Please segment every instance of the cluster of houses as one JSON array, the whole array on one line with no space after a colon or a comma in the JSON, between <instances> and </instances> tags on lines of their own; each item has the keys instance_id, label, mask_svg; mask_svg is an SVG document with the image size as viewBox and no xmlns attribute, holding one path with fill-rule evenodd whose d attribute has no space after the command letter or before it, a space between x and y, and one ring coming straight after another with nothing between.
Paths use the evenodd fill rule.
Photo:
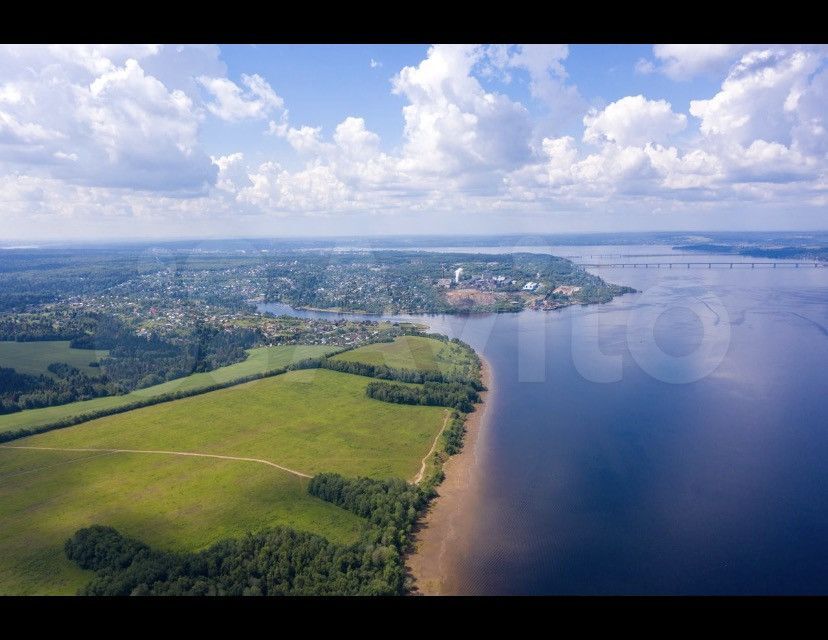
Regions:
<instances>
[{"instance_id":1,"label":"cluster of houses","mask_svg":"<svg viewBox=\"0 0 828 640\"><path fill-rule=\"evenodd\" d=\"M462 280L463 268L459 268L454 271L454 278L446 277L436 279L436 286L445 289L449 289L462 283L463 287L485 291L497 291L503 286L517 286L518 282L503 275L495 275L485 274ZM580 291L582 287L570 285L560 285L555 288L552 293L569 297ZM541 283L537 281L528 281L519 289L523 292L536 293L541 287Z\"/></svg>"},{"instance_id":2,"label":"cluster of houses","mask_svg":"<svg viewBox=\"0 0 828 640\"><path fill-rule=\"evenodd\" d=\"M516 280L509 280L506 276L500 275L489 275L485 274L476 276L463 280L464 268L459 268L454 271L454 278L440 278L436 279L436 286L442 288L449 289L454 285L460 285L462 280L463 287L481 290L496 290L505 284L517 285Z\"/></svg>"}]
</instances>

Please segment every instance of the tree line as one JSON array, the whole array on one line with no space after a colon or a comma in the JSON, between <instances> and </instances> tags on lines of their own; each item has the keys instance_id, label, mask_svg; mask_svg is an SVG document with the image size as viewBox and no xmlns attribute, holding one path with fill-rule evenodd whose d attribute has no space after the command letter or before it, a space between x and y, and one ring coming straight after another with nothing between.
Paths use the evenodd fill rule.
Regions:
<instances>
[{"instance_id":1,"label":"tree line","mask_svg":"<svg viewBox=\"0 0 828 640\"><path fill-rule=\"evenodd\" d=\"M479 379L458 375L448 375L435 371L423 371L412 369L402 369L389 367L385 365L373 365L360 362L322 358L308 358L296 363L297 368L322 368L349 374L413 384L438 383L467 384L478 390L483 390L482 384Z\"/></svg>"},{"instance_id":2,"label":"tree line","mask_svg":"<svg viewBox=\"0 0 828 640\"><path fill-rule=\"evenodd\" d=\"M372 544L365 541L352 545L337 545L320 536L283 527L276 527L235 539L223 540L200 552L178 553L155 550L138 541L124 536L111 527L93 526L77 531L65 544L66 556L84 569L96 571L95 576L78 594L101 596L154 595L240 596L246 595L396 595L405 592L405 576L398 551L393 547Z\"/></svg>"},{"instance_id":3,"label":"tree line","mask_svg":"<svg viewBox=\"0 0 828 640\"><path fill-rule=\"evenodd\" d=\"M479 394L471 385L460 383L443 383L427 382L420 386L407 386L402 384L382 381L368 383L365 394L370 398L386 402L402 404L451 407L464 412L471 412L474 408L473 404L479 401Z\"/></svg>"}]
</instances>

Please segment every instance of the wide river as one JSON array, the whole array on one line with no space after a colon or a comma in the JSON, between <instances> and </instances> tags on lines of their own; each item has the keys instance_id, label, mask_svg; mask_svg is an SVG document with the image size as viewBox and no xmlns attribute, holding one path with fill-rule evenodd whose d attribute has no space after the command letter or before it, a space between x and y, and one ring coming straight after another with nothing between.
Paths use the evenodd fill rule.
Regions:
<instances>
[{"instance_id":1,"label":"wide river","mask_svg":"<svg viewBox=\"0 0 828 640\"><path fill-rule=\"evenodd\" d=\"M610 282L636 287L641 293L625 295L608 304L546 312L473 316L422 316L433 330L463 339L484 355L492 367L495 384L489 396L489 419L480 439L462 527L447 549L453 591L466 594L828 594L828 269L736 265L732 268L689 268L590 268ZM530 248L587 262L665 262L671 248L647 246ZM671 259L704 263L715 258L680 255ZM286 310L282 305L262 305L278 313ZM481 252L501 253L504 249L479 248ZM721 260L755 261L747 258L717 257ZM292 311L297 315L331 315Z\"/></svg>"}]
</instances>

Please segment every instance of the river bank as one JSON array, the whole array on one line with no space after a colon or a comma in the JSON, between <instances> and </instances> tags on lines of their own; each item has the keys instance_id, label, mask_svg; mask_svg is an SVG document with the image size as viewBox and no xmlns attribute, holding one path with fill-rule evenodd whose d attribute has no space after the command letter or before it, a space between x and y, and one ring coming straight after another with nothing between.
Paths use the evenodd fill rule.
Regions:
<instances>
[{"instance_id":1,"label":"river bank","mask_svg":"<svg viewBox=\"0 0 828 640\"><path fill-rule=\"evenodd\" d=\"M478 469L477 462L481 444L486 431L489 407L494 391L491 365L481 357L481 376L487 391L481 393L481 401L467 417L463 448L460 453L450 457L443 465L445 478L438 488L438 497L432 500L425 514L421 519L414 534L412 548L406 559L406 566L415 580L413 595L445 595L456 592L456 577L452 574L450 560L446 555L446 549L450 547L456 549L468 543L462 533L468 530L467 525L475 510L470 507L471 491L476 481Z\"/></svg>"}]
</instances>

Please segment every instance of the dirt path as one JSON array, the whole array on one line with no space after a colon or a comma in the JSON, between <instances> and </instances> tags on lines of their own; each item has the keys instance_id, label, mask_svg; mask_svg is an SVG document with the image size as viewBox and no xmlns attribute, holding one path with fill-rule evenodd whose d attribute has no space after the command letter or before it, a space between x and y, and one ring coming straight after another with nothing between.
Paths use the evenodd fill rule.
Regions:
<instances>
[{"instance_id":1,"label":"dirt path","mask_svg":"<svg viewBox=\"0 0 828 640\"><path fill-rule=\"evenodd\" d=\"M66 448L30 446L0 445L4 449L17 449L80 452L160 454L197 457L213 458L217 459L253 462L270 466L300 477L309 478L313 476L285 467L267 460L252 458L192 452L153 450L116 449L100 448ZM428 458L433 454L440 436L447 426L451 413L446 409L443 425L435 438L431 448L422 461L420 469L412 482L416 484L420 482L425 472Z\"/></svg>"},{"instance_id":2,"label":"dirt path","mask_svg":"<svg viewBox=\"0 0 828 640\"><path fill-rule=\"evenodd\" d=\"M445 429L451 414L447 408L445 412L446 413L444 421L440 431L438 433L433 442L432 446L427 454L422 460L421 467L412 482L413 484L417 484L421 481L426 469L427 460L433 453L437 445L438 439Z\"/></svg>"},{"instance_id":3,"label":"dirt path","mask_svg":"<svg viewBox=\"0 0 828 640\"><path fill-rule=\"evenodd\" d=\"M115 449L93 448L69 448L26 446L0 445L0 448L7 449L41 450L54 451L83 452L120 453L159 454L209 458L251 462L267 465L300 477L308 478L312 478L313 476L288 468L266 460L252 458L191 452L152 450Z\"/></svg>"}]
</instances>

